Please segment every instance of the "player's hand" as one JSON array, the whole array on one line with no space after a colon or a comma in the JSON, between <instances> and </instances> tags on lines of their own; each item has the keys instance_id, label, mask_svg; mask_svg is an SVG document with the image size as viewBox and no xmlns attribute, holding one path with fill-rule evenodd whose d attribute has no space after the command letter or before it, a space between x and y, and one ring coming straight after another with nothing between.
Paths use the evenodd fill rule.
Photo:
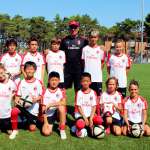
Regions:
<instances>
[{"instance_id":1,"label":"player's hand","mask_svg":"<svg viewBox=\"0 0 150 150\"><path fill-rule=\"evenodd\" d=\"M131 131L131 125L127 125L128 132L130 133Z\"/></svg>"},{"instance_id":2,"label":"player's hand","mask_svg":"<svg viewBox=\"0 0 150 150\"><path fill-rule=\"evenodd\" d=\"M32 97L32 103L36 103L37 101L37 97L33 96Z\"/></svg>"},{"instance_id":3,"label":"player's hand","mask_svg":"<svg viewBox=\"0 0 150 150\"><path fill-rule=\"evenodd\" d=\"M89 126L89 120L86 118L84 118L84 119L86 126Z\"/></svg>"},{"instance_id":4,"label":"player's hand","mask_svg":"<svg viewBox=\"0 0 150 150\"><path fill-rule=\"evenodd\" d=\"M92 127L93 125L93 119L91 117L89 120L89 126Z\"/></svg>"},{"instance_id":5,"label":"player's hand","mask_svg":"<svg viewBox=\"0 0 150 150\"><path fill-rule=\"evenodd\" d=\"M20 105L20 100L16 99L18 100L15 99L15 103L16 105Z\"/></svg>"}]
</instances>

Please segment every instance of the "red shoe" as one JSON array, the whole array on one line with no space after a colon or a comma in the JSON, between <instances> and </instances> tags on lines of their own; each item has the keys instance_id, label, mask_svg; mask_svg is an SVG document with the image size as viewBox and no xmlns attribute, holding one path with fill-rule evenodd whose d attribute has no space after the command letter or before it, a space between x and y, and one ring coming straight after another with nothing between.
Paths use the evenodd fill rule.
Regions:
<instances>
[{"instance_id":1,"label":"red shoe","mask_svg":"<svg viewBox=\"0 0 150 150\"><path fill-rule=\"evenodd\" d=\"M110 127L107 127L105 130L106 135L109 135L110 133Z\"/></svg>"}]
</instances>

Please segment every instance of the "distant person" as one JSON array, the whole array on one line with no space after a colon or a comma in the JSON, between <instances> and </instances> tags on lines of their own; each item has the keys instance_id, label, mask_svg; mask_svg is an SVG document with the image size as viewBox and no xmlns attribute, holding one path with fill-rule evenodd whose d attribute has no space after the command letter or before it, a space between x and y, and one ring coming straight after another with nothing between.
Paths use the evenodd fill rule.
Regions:
<instances>
[{"instance_id":1,"label":"distant person","mask_svg":"<svg viewBox=\"0 0 150 150\"><path fill-rule=\"evenodd\" d=\"M83 71L83 64L81 58L82 52L82 48L88 44L88 42L87 40L83 38L78 35L79 29L79 22L75 21L70 21L69 24L69 29L70 35L66 37L62 40L60 49L65 51L66 57L66 62L64 70L64 76L65 88L70 88L72 87L72 83L74 83L75 92L81 88L80 82L81 74Z\"/></svg>"},{"instance_id":2,"label":"distant person","mask_svg":"<svg viewBox=\"0 0 150 150\"><path fill-rule=\"evenodd\" d=\"M99 31L95 30L92 30L89 36L89 45L88 45L83 48L82 54L82 58L84 62L84 71L90 73L91 75L91 80L92 82L90 86L93 90L95 90L98 96L100 96L100 94L102 91L102 71L104 64L105 58L105 54L104 52L97 43L99 39Z\"/></svg>"},{"instance_id":3,"label":"distant person","mask_svg":"<svg viewBox=\"0 0 150 150\"><path fill-rule=\"evenodd\" d=\"M108 76L112 77L116 77L118 80L118 91L123 95L121 96L126 97L127 78L127 75L129 70L131 66L130 58L125 54L123 52L124 48L123 44L121 40L120 40L116 42L115 47L115 54L109 55L108 57L107 64Z\"/></svg>"}]
</instances>

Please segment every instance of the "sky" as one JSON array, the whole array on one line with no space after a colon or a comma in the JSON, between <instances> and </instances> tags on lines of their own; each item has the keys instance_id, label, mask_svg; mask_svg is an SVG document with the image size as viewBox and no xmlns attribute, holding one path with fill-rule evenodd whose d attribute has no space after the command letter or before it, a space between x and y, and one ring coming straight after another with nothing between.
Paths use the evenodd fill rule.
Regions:
<instances>
[{"instance_id":1,"label":"sky","mask_svg":"<svg viewBox=\"0 0 150 150\"><path fill-rule=\"evenodd\" d=\"M115 23L120 22L127 18L133 19L138 20L136 19L141 19L141 1L143 0L0 0L0 13L3 14L8 14L11 16L20 15L26 18L30 18L36 16L42 16L46 18L48 20L53 20L53 19L58 13L62 18L67 17L78 14L81 15L88 14L91 18L96 18L100 24L109 27L113 26ZM144 16L146 16L149 12L150 14L150 0L144 0Z\"/></svg>"}]
</instances>

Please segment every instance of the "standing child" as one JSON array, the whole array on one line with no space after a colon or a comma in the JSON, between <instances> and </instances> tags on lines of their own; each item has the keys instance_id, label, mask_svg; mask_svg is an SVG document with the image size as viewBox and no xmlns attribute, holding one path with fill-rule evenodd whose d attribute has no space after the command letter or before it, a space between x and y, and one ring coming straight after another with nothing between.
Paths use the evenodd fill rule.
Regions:
<instances>
[{"instance_id":1,"label":"standing child","mask_svg":"<svg viewBox=\"0 0 150 150\"><path fill-rule=\"evenodd\" d=\"M108 80L106 82L106 92L103 92L100 98L100 106L103 118L104 118L104 124L106 128L106 134L110 134L110 128L112 125L112 130L115 135L121 135L121 129L122 123L121 114L120 116L122 109L122 98L121 94L117 91L118 84L118 80L114 77L110 77L112 78L108 78Z\"/></svg>"},{"instance_id":2,"label":"standing child","mask_svg":"<svg viewBox=\"0 0 150 150\"><path fill-rule=\"evenodd\" d=\"M116 42L115 49L115 54L109 55L108 58L107 63L108 75L111 77L116 77L118 80L119 85L118 86L118 90L122 95L124 98L126 95L127 79L127 74L131 64L130 59L127 55L123 53L124 46L122 40L121 42L120 40Z\"/></svg>"},{"instance_id":3,"label":"standing child","mask_svg":"<svg viewBox=\"0 0 150 150\"><path fill-rule=\"evenodd\" d=\"M76 126L77 130L76 134L80 133L80 131L84 128L92 129L93 125L99 125L103 122L102 121L101 117L96 115L96 114L97 96L94 90L93 90L89 87L91 83L91 75L88 73L83 73L81 77L81 81L82 89L80 90L76 93L75 102L75 112Z\"/></svg>"},{"instance_id":4,"label":"standing child","mask_svg":"<svg viewBox=\"0 0 150 150\"><path fill-rule=\"evenodd\" d=\"M16 50L17 46L17 42L13 39L11 39L6 42L6 46L8 50L8 52L4 54L1 58L1 63L5 65L4 66L7 72L10 73L11 77L12 80L17 84L19 83L20 79L21 69L21 65L22 57L18 54Z\"/></svg>"},{"instance_id":5,"label":"standing child","mask_svg":"<svg viewBox=\"0 0 150 150\"><path fill-rule=\"evenodd\" d=\"M14 96L16 90L16 86L14 82L12 80L8 79L7 78L5 74L5 70L4 65L0 63L0 130L1 130L10 134L11 126L11 118L10 120L11 114L11 108L12 110L11 105L12 99Z\"/></svg>"},{"instance_id":6,"label":"standing child","mask_svg":"<svg viewBox=\"0 0 150 150\"><path fill-rule=\"evenodd\" d=\"M64 51L59 50L60 44L60 40L56 38L53 38L51 41L51 49L48 53L46 57L47 68L48 74L53 71L55 71L59 73L60 77L60 81L59 86L60 88L64 88L64 65L66 61L65 59L65 55Z\"/></svg>"},{"instance_id":7,"label":"standing child","mask_svg":"<svg viewBox=\"0 0 150 150\"><path fill-rule=\"evenodd\" d=\"M18 133L18 117L20 114L27 119L27 124L29 128L30 131L35 131L38 124L39 107L39 103L41 103L43 92L43 86L41 82L42 81L40 81L34 77L34 73L36 72L36 64L33 62L30 61L26 62L24 66L24 70L26 75L25 79L21 80L19 84L18 83L17 91L15 99L16 107L13 108L11 114L11 119L13 132L12 133L10 136L10 139L14 139ZM22 102L22 98L27 100L31 102L30 106L29 104L22 107L22 105L20 105Z\"/></svg>"},{"instance_id":8,"label":"standing child","mask_svg":"<svg viewBox=\"0 0 150 150\"><path fill-rule=\"evenodd\" d=\"M27 75L26 74L24 70L24 65L27 61L31 61L35 63L37 67L37 69L34 75L35 78L43 82L44 80L45 64L44 58L43 55L38 52L38 40L35 38L31 38L28 43L29 47L29 51L24 54L23 56L22 65L22 69L21 69L25 79Z\"/></svg>"},{"instance_id":9,"label":"standing child","mask_svg":"<svg viewBox=\"0 0 150 150\"><path fill-rule=\"evenodd\" d=\"M57 118L57 115L59 115L59 122L60 120L59 127L61 139L65 139L67 138L65 130L66 116L66 96L63 89L62 91L58 86L60 81L60 77L58 73L56 72L52 72L49 74L48 83L48 87L45 92L43 98L43 104L45 105L44 124L42 129L42 133L46 136L52 134L53 127L54 123Z\"/></svg>"},{"instance_id":10,"label":"standing child","mask_svg":"<svg viewBox=\"0 0 150 150\"><path fill-rule=\"evenodd\" d=\"M97 43L99 38L99 32L97 31L93 31L90 33L89 40L89 45L88 45L83 48L82 54L82 58L84 61L84 71L90 73L91 75L91 82L92 82L90 86L93 90L95 90L98 96L99 96L102 91L102 71L104 63L105 58L105 54L104 52Z\"/></svg>"},{"instance_id":11,"label":"standing child","mask_svg":"<svg viewBox=\"0 0 150 150\"><path fill-rule=\"evenodd\" d=\"M139 95L139 85L137 81L133 80L132 80L129 85L129 90L130 96L126 97L124 101L124 119L126 124L123 128L123 134L126 135L130 134L132 124L139 124L143 126L144 131L144 135L149 136L150 136L150 128L146 122L147 120L147 114L148 106L147 102L143 97Z\"/></svg>"}]
</instances>

